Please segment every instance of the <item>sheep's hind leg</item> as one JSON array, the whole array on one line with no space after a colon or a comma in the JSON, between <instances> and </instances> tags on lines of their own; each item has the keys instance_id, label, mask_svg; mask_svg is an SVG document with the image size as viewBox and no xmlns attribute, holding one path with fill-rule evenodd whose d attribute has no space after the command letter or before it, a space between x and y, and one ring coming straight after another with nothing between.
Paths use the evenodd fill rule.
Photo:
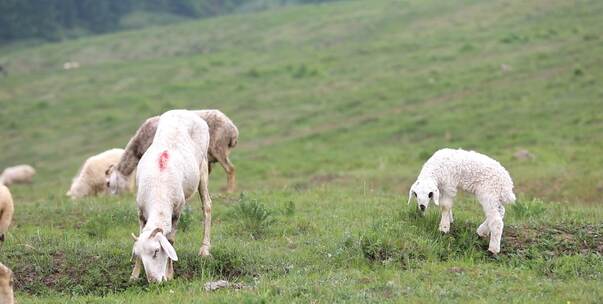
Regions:
<instances>
[{"instance_id":1,"label":"sheep's hind leg","mask_svg":"<svg viewBox=\"0 0 603 304\"><path fill-rule=\"evenodd\" d=\"M227 175L227 186L226 191L227 193L231 193L235 191L236 185L235 166L233 165L228 157L228 153L224 151L220 150L215 157L217 157L216 158L223 168Z\"/></svg>"},{"instance_id":2,"label":"sheep's hind leg","mask_svg":"<svg viewBox=\"0 0 603 304\"><path fill-rule=\"evenodd\" d=\"M500 251L500 244L504 225L502 216L497 209L497 207L491 207L487 212L487 221L488 227L490 231L490 239L488 251L494 254L498 254Z\"/></svg>"},{"instance_id":3,"label":"sheep's hind leg","mask_svg":"<svg viewBox=\"0 0 603 304\"><path fill-rule=\"evenodd\" d=\"M199 192L201 199L203 203L204 221L204 234L202 244L199 253L200 256L209 256L210 254L209 250L211 245L210 241L211 225L211 207L212 203L208 188L208 165L207 160L203 160L201 166L201 175L199 187Z\"/></svg>"}]
</instances>

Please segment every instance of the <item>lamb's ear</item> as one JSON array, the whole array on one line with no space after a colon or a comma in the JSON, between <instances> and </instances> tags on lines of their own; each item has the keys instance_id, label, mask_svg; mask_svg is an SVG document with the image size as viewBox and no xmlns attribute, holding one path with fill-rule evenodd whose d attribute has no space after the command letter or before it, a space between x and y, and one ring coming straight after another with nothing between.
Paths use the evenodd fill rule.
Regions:
<instances>
[{"instance_id":1,"label":"lamb's ear","mask_svg":"<svg viewBox=\"0 0 603 304\"><path fill-rule=\"evenodd\" d=\"M138 241L138 238L135 234L131 233L131 236L135 242Z\"/></svg>"},{"instance_id":2,"label":"lamb's ear","mask_svg":"<svg viewBox=\"0 0 603 304\"><path fill-rule=\"evenodd\" d=\"M435 205L439 206L439 199L440 195L439 190L436 189L433 193L433 200L435 204Z\"/></svg>"},{"instance_id":3,"label":"lamb's ear","mask_svg":"<svg viewBox=\"0 0 603 304\"><path fill-rule=\"evenodd\" d=\"M105 176L108 177L111 173L114 166L112 163L107 169L105 172Z\"/></svg>"},{"instance_id":4,"label":"lamb's ear","mask_svg":"<svg viewBox=\"0 0 603 304\"><path fill-rule=\"evenodd\" d=\"M176 261L178 260L178 258L175 250L169 241L163 234L159 234L158 237L161 246L171 260Z\"/></svg>"},{"instance_id":5,"label":"lamb's ear","mask_svg":"<svg viewBox=\"0 0 603 304\"><path fill-rule=\"evenodd\" d=\"M412 192L413 194L412 186L409 191L408 197L409 196L408 200L407 205L409 205L412 199Z\"/></svg>"}]
</instances>

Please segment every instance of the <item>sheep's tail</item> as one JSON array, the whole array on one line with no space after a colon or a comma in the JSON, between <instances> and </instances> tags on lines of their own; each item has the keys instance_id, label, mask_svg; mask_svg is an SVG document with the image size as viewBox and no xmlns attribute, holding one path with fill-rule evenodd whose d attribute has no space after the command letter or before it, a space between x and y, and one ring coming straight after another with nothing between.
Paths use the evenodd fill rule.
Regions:
<instances>
[{"instance_id":1,"label":"sheep's tail","mask_svg":"<svg viewBox=\"0 0 603 304\"><path fill-rule=\"evenodd\" d=\"M505 193L502 198L502 203L505 204L511 204L515 202L516 201L516 197L514 193L512 191L508 191L510 192Z\"/></svg>"},{"instance_id":2,"label":"sheep's tail","mask_svg":"<svg viewBox=\"0 0 603 304\"><path fill-rule=\"evenodd\" d=\"M229 147L229 148L233 148L237 145L238 139L238 137L236 136L234 136L230 138Z\"/></svg>"}]
</instances>

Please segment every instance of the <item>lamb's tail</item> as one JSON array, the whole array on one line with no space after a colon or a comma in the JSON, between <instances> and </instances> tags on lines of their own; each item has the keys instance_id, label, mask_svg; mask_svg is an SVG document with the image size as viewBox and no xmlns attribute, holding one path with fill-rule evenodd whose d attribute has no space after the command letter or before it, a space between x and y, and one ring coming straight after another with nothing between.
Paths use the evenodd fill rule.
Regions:
<instances>
[{"instance_id":1,"label":"lamb's tail","mask_svg":"<svg viewBox=\"0 0 603 304\"><path fill-rule=\"evenodd\" d=\"M516 200L516 198L515 194L511 191L504 193L501 199L502 203L505 204L511 204L515 202Z\"/></svg>"}]
</instances>

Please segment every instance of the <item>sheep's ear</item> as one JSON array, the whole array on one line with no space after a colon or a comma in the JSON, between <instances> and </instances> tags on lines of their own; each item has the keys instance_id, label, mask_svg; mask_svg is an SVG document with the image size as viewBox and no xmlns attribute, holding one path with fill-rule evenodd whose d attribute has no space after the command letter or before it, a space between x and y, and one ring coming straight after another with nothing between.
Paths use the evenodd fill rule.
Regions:
<instances>
[{"instance_id":1,"label":"sheep's ear","mask_svg":"<svg viewBox=\"0 0 603 304\"><path fill-rule=\"evenodd\" d=\"M138 241L138 238L135 234L131 233L131 237L132 237L134 241Z\"/></svg>"},{"instance_id":2,"label":"sheep's ear","mask_svg":"<svg viewBox=\"0 0 603 304\"><path fill-rule=\"evenodd\" d=\"M159 234L158 238L161 246L171 260L176 261L178 260L178 258L175 250L169 241L163 234Z\"/></svg>"},{"instance_id":3,"label":"sheep's ear","mask_svg":"<svg viewBox=\"0 0 603 304\"><path fill-rule=\"evenodd\" d=\"M159 233L163 233L163 232L162 228L158 228L160 227L156 228L151 232L151 233L149 237L149 239L153 238Z\"/></svg>"},{"instance_id":4,"label":"sheep's ear","mask_svg":"<svg viewBox=\"0 0 603 304\"><path fill-rule=\"evenodd\" d=\"M412 186L409 191L408 197L409 196L408 200L407 205L409 205L412 199L412 195L413 191Z\"/></svg>"},{"instance_id":5,"label":"sheep's ear","mask_svg":"<svg viewBox=\"0 0 603 304\"><path fill-rule=\"evenodd\" d=\"M112 173L112 170L114 166L112 163L107 169L105 172L105 176L109 177L108 176Z\"/></svg>"}]
</instances>

